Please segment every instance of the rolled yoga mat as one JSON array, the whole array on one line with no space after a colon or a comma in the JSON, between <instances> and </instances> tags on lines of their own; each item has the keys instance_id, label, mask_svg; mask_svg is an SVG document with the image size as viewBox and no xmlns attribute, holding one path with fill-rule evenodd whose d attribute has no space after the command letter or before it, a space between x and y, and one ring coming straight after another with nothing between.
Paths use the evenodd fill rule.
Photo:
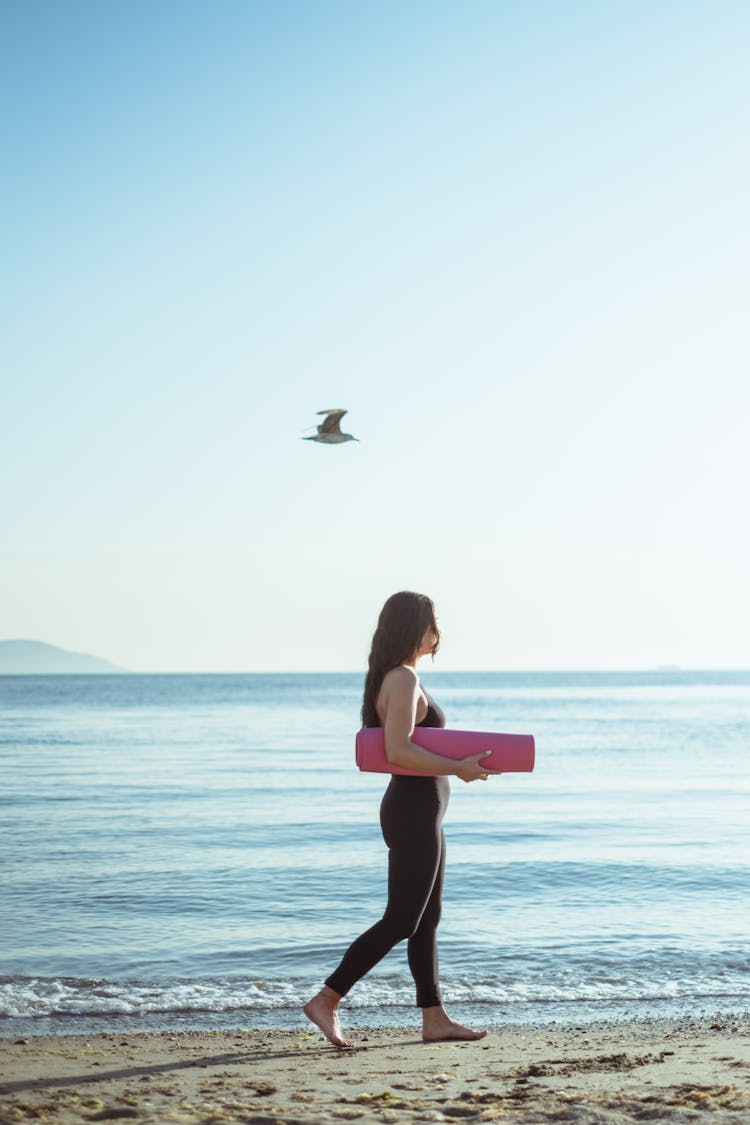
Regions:
<instances>
[{"instance_id":1,"label":"rolled yoga mat","mask_svg":"<svg viewBox=\"0 0 750 1125\"><path fill-rule=\"evenodd\" d=\"M534 770L535 756L535 744L533 735L527 735L466 731L445 728L416 726L410 739L413 743L440 756L457 760L488 750L493 752L482 760L481 764L489 768L506 772L530 772ZM361 771L416 776L435 776L426 771L402 767L388 761L385 751L384 731L381 727L362 728L356 735L355 750L356 763Z\"/></svg>"}]
</instances>

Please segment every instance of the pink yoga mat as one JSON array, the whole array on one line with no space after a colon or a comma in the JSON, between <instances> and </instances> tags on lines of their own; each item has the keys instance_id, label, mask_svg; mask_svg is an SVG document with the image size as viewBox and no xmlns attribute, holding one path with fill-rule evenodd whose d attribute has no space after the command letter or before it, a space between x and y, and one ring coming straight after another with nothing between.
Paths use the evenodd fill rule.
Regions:
<instances>
[{"instance_id":1,"label":"pink yoga mat","mask_svg":"<svg viewBox=\"0 0 750 1125\"><path fill-rule=\"evenodd\" d=\"M493 752L481 761L488 768L507 772L530 772L534 770L535 754L535 743L532 735L524 735L454 730L445 728L416 726L410 740L417 745L438 755L456 760L488 750ZM402 767L389 762L386 756L383 727L362 728L356 735L355 753L356 763L361 771L416 776L430 776L429 772Z\"/></svg>"}]
</instances>

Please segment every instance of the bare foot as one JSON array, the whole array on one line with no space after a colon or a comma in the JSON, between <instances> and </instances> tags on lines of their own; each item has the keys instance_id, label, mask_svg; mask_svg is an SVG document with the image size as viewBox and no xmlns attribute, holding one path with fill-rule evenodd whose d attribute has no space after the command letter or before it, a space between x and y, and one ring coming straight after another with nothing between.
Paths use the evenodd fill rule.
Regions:
<instances>
[{"instance_id":1,"label":"bare foot","mask_svg":"<svg viewBox=\"0 0 750 1125\"><path fill-rule=\"evenodd\" d=\"M443 1006L423 1009L423 1042L433 1042L454 1040L467 1041L474 1041L484 1038L487 1034L487 1030L477 1030L457 1023L450 1018Z\"/></svg>"},{"instance_id":2,"label":"bare foot","mask_svg":"<svg viewBox=\"0 0 750 1125\"><path fill-rule=\"evenodd\" d=\"M341 997L330 988L325 987L303 1007L304 1013L322 1032L327 1039L335 1046L342 1048L350 1048L354 1046L352 1042L343 1037L339 1024L338 1007Z\"/></svg>"}]
</instances>

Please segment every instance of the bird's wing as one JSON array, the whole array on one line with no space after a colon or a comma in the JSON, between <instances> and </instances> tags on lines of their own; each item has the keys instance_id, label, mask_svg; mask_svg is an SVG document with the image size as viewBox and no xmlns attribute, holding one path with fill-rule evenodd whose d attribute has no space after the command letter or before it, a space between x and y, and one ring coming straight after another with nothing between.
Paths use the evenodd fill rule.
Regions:
<instances>
[{"instance_id":1,"label":"bird's wing","mask_svg":"<svg viewBox=\"0 0 750 1125\"><path fill-rule=\"evenodd\" d=\"M319 433L340 433L340 420L348 411L338 409L336 410L319 411L318 414L324 414L327 416L318 428Z\"/></svg>"}]
</instances>

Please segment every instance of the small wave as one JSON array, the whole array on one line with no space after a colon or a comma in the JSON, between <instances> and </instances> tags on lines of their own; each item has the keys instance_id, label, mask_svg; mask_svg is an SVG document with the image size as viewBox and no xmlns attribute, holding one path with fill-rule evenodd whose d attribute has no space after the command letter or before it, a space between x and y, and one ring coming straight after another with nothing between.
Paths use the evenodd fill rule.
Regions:
<instances>
[{"instance_id":1,"label":"small wave","mask_svg":"<svg viewBox=\"0 0 750 1125\"><path fill-rule=\"evenodd\" d=\"M156 1013L223 1012L258 1007L284 1007L294 1001L294 988L282 983L272 986L257 981L175 981L156 984L68 978L17 978L0 983L0 1018L40 1018L52 1016L101 1015L135 1015Z\"/></svg>"},{"instance_id":2,"label":"small wave","mask_svg":"<svg viewBox=\"0 0 750 1125\"><path fill-rule=\"evenodd\" d=\"M231 979L175 980L156 983L65 978L15 978L0 981L0 1019L37 1019L58 1017L250 1012L276 1012L296 1010L320 983L311 977L266 982L254 979ZM532 975L522 979L504 979L491 974L482 979L454 979L445 989L447 1001L457 1004L512 1006L615 1002L685 1001L724 998L729 1001L750 998L750 980L745 973L729 974L725 972L713 977L685 976L673 979L590 979L563 977L541 981ZM413 1005L413 986L406 974L373 975L360 984L348 1002L355 1009Z\"/></svg>"}]
</instances>

